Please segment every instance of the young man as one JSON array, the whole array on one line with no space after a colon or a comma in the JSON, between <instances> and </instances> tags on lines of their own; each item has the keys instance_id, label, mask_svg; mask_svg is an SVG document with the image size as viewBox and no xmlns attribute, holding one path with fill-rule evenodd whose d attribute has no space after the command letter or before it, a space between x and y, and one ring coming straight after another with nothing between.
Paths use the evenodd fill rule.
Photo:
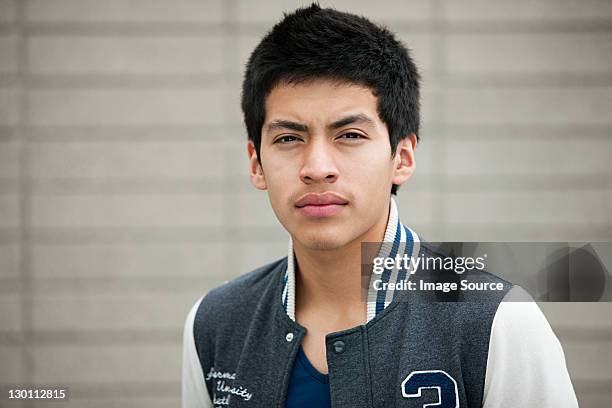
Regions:
<instances>
[{"instance_id":1,"label":"young man","mask_svg":"<svg viewBox=\"0 0 612 408\"><path fill-rule=\"evenodd\" d=\"M361 17L313 5L289 14L264 37L249 59L243 85L242 104L249 140L250 178L256 188L267 191L273 211L290 235L288 256L214 289L195 303L187 318L184 334L183 407L531 407L577 407L561 346L535 302L513 303L506 301L524 295L521 289L491 275L483 275L487 281L504 288L486 302L416 302L410 294L389 289L370 292L366 300L362 297L361 242L384 242L380 250L391 256L401 255L418 256L429 251L416 233L401 223L392 195L416 171L414 154L419 132L419 74L407 50L390 32ZM386 283L399 282L406 275L399 271L382 275Z\"/></svg>"}]
</instances>

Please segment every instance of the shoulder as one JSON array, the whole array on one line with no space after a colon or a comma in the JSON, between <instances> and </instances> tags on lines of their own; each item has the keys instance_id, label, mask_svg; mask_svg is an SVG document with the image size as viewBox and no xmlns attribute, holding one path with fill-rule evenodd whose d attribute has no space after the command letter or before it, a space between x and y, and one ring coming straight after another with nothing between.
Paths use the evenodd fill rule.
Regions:
<instances>
[{"instance_id":1,"label":"shoulder","mask_svg":"<svg viewBox=\"0 0 612 408\"><path fill-rule=\"evenodd\" d=\"M543 364L556 363L563 359L563 351L560 343L548 321L533 298L521 286L514 286L507 294L499 306L493 322L490 343L490 350L494 358L496 354L508 356L513 355L515 359L519 356L524 359L533 362L541 361Z\"/></svg>"},{"instance_id":2,"label":"shoulder","mask_svg":"<svg viewBox=\"0 0 612 408\"><path fill-rule=\"evenodd\" d=\"M213 334L221 331L234 331L247 326L252 319L253 314L262 307L262 303L267 302L271 304L274 300L287 263L288 258L284 257L231 280L211 290L199 299L192 308L193 318L192 325L194 335L198 344L206 338L210 339Z\"/></svg>"},{"instance_id":3,"label":"shoulder","mask_svg":"<svg viewBox=\"0 0 612 408\"><path fill-rule=\"evenodd\" d=\"M233 279L209 291L202 299L198 307L196 317L202 314L216 313L220 313L253 303L257 303L259 299L266 291L273 290L278 282L276 278L280 279L279 274L285 270L287 258L284 257Z\"/></svg>"},{"instance_id":4,"label":"shoulder","mask_svg":"<svg viewBox=\"0 0 612 408\"><path fill-rule=\"evenodd\" d=\"M528 293L518 286L513 286L499 306L494 320L490 338L484 393L484 407L513 406L536 406L577 407L576 397L566 365L564 353L561 345L544 315Z\"/></svg>"},{"instance_id":5,"label":"shoulder","mask_svg":"<svg viewBox=\"0 0 612 408\"><path fill-rule=\"evenodd\" d=\"M546 342L548 346L555 347L560 347L557 339L553 332L551 327L547 320L535 301L524 289L519 286L514 286L506 295L498 308L493 324L494 329L491 336L501 341L507 341L511 338L519 343L515 346L525 345L529 343L531 348L536 344Z\"/></svg>"}]
</instances>

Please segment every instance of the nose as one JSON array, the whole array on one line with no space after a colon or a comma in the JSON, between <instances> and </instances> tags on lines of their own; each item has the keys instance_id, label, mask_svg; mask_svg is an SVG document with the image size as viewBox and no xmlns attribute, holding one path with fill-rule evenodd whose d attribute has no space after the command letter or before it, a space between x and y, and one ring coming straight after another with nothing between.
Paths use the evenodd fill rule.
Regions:
<instances>
[{"instance_id":1,"label":"nose","mask_svg":"<svg viewBox=\"0 0 612 408\"><path fill-rule=\"evenodd\" d=\"M333 183L338 179L339 173L334 161L332 147L328 145L328 141L323 138L313 138L304 151L303 165L300 172L300 180L306 184L325 183Z\"/></svg>"}]
</instances>

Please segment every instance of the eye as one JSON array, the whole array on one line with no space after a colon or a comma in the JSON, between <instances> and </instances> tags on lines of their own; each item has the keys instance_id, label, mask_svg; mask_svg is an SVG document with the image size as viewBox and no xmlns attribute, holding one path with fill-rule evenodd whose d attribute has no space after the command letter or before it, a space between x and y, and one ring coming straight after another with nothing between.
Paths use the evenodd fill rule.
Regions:
<instances>
[{"instance_id":1,"label":"eye","mask_svg":"<svg viewBox=\"0 0 612 408\"><path fill-rule=\"evenodd\" d=\"M354 140L366 138L363 135L355 132L349 132L344 134L343 134L338 138L343 139Z\"/></svg>"},{"instance_id":2,"label":"eye","mask_svg":"<svg viewBox=\"0 0 612 408\"><path fill-rule=\"evenodd\" d=\"M292 135L285 135L278 138L273 142L282 144L289 143L299 140L300 139L296 136Z\"/></svg>"}]
</instances>

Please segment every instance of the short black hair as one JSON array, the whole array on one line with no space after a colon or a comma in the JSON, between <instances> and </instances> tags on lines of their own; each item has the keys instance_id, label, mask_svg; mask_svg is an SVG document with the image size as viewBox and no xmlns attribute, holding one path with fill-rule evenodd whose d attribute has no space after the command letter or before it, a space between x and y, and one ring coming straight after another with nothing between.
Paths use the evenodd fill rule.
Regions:
<instances>
[{"instance_id":1,"label":"short black hair","mask_svg":"<svg viewBox=\"0 0 612 408\"><path fill-rule=\"evenodd\" d=\"M396 154L397 142L413 133L419 138L420 111L420 75L408 49L386 28L375 24L364 17L328 8L322 8L314 2L308 7L298 9L288 14L267 33L251 54L247 64L242 86L241 104L249 140L253 141L259 160L260 154L262 125L265 119L265 99L278 83L298 83L321 78L364 85L372 90L377 99L379 117L388 127L392 156ZM399 185L393 185L391 193L396 194Z\"/></svg>"}]
</instances>

